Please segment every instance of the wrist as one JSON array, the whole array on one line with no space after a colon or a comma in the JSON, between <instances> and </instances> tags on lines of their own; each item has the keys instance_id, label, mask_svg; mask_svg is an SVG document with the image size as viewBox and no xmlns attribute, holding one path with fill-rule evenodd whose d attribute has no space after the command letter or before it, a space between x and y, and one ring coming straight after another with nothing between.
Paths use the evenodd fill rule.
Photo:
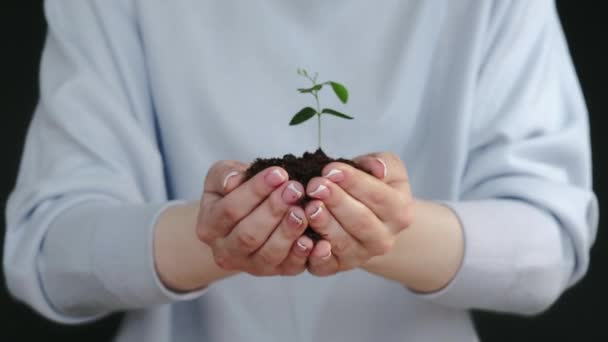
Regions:
<instances>
[{"instance_id":1,"label":"wrist","mask_svg":"<svg viewBox=\"0 0 608 342\"><path fill-rule=\"evenodd\" d=\"M412 225L398 234L394 246L387 254L370 259L362 268L371 273L399 282L403 285L417 292L433 292L439 290L448 284L455 276L463 259L464 249L464 239L460 222L452 210L440 204L426 201L415 201L414 206L414 220Z\"/></svg>"},{"instance_id":2,"label":"wrist","mask_svg":"<svg viewBox=\"0 0 608 342\"><path fill-rule=\"evenodd\" d=\"M155 225L154 240L154 262L157 274L163 285L174 291L181 292L187 292L203 288L216 281L236 273L225 271L218 267L214 260L211 248L199 240L196 234L196 227L199 208L199 201L168 207L161 213Z\"/></svg>"}]
</instances>

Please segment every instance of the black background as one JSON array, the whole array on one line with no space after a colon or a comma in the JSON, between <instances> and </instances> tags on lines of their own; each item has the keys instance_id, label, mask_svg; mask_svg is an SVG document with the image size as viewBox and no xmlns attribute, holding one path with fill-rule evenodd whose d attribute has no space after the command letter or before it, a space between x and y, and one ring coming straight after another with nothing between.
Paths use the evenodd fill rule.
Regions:
<instances>
[{"instance_id":1,"label":"black background","mask_svg":"<svg viewBox=\"0 0 608 342\"><path fill-rule=\"evenodd\" d=\"M594 188L600 200L601 212L599 234L593 249L590 269L583 281L565 293L553 307L542 315L532 318L525 318L487 313L475 313L475 321L483 341L542 341L561 340L608 341L608 332L605 326L608 321L608 316L605 312L608 284L602 276L608 266L607 237L604 214L608 213L604 199L608 195L605 178L601 177L607 173L607 164L604 152L607 141L605 130L608 126L600 120L607 111L608 103L607 69L608 55L605 50L608 45L606 17L600 9L601 1L579 1L557 0L558 8L585 96L590 115L594 164ZM23 0L3 0L0 4L0 109L0 205L4 208L7 195L13 187L26 130L38 97L37 77L40 55L45 34L45 26L41 1ZM6 292L3 275L0 273L0 341L24 341L44 339L51 341L110 341L120 320L120 314L90 325L72 327L60 326L45 320L23 305L12 300ZM4 219L0 225L0 252L4 235Z\"/></svg>"}]
</instances>

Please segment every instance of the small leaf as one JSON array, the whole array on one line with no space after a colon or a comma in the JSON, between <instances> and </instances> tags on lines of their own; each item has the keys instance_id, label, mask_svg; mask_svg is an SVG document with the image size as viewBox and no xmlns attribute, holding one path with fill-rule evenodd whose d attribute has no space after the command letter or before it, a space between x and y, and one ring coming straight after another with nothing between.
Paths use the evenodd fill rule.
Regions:
<instances>
[{"instance_id":1,"label":"small leaf","mask_svg":"<svg viewBox=\"0 0 608 342\"><path fill-rule=\"evenodd\" d=\"M350 116L340 112L328 108L324 108L321 113L331 114L332 115L346 119L354 119L354 118Z\"/></svg>"},{"instance_id":2,"label":"small leaf","mask_svg":"<svg viewBox=\"0 0 608 342\"><path fill-rule=\"evenodd\" d=\"M300 68L297 69L297 74L300 75L302 75L302 72Z\"/></svg>"},{"instance_id":3,"label":"small leaf","mask_svg":"<svg viewBox=\"0 0 608 342\"><path fill-rule=\"evenodd\" d=\"M305 107L296 114L294 116L291 120L289 124L290 125L297 125L306 121L313 117L313 116L318 113L313 108L309 107Z\"/></svg>"},{"instance_id":4,"label":"small leaf","mask_svg":"<svg viewBox=\"0 0 608 342\"><path fill-rule=\"evenodd\" d=\"M333 90L336 95L340 100L343 103L347 103L348 99L349 96L348 91L345 86L341 84L336 82L332 81L328 82L331 86Z\"/></svg>"},{"instance_id":5,"label":"small leaf","mask_svg":"<svg viewBox=\"0 0 608 342\"><path fill-rule=\"evenodd\" d=\"M298 88L298 91L301 93L311 93L311 92L320 90L323 86L321 83L310 88Z\"/></svg>"}]
</instances>

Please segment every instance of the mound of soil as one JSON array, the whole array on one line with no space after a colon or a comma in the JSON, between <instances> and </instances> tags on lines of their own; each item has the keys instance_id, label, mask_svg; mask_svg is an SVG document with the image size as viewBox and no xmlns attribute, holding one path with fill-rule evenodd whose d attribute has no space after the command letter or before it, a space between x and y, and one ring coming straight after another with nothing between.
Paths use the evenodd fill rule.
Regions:
<instances>
[{"instance_id":1,"label":"mound of soil","mask_svg":"<svg viewBox=\"0 0 608 342\"><path fill-rule=\"evenodd\" d=\"M254 161L246 171L246 179L250 178L261 171L272 166L278 166L284 168L289 175L290 179L300 182L305 187L312 178L322 176L321 172L324 166L331 162L336 161L348 164L354 167L359 168L352 160L340 158L336 159L330 158L319 148L314 153L306 152L301 156L297 157L292 154L287 154L280 158L271 158L265 159L259 158ZM309 227L306 228L305 234L315 242L320 240L321 236ZM296 203L304 208L306 204L312 200L312 199L305 195Z\"/></svg>"}]
</instances>

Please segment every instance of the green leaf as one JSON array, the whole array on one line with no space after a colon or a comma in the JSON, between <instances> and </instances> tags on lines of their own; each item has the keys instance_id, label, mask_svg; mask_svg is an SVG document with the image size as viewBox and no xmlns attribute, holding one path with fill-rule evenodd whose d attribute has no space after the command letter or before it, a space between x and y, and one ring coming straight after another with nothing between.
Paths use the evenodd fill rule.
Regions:
<instances>
[{"instance_id":1,"label":"green leaf","mask_svg":"<svg viewBox=\"0 0 608 342\"><path fill-rule=\"evenodd\" d=\"M346 119L354 119L354 118L350 116L340 112L328 108L324 108L321 113L331 114L332 115Z\"/></svg>"},{"instance_id":2,"label":"green leaf","mask_svg":"<svg viewBox=\"0 0 608 342\"><path fill-rule=\"evenodd\" d=\"M332 81L328 82L331 86L333 90L336 95L340 100L343 103L347 103L348 99L349 96L348 91L345 86L341 84L336 82Z\"/></svg>"},{"instance_id":3,"label":"green leaf","mask_svg":"<svg viewBox=\"0 0 608 342\"><path fill-rule=\"evenodd\" d=\"M294 116L291 120L289 124L290 125L297 125L306 121L313 117L316 113L317 114L316 110L310 107L305 107L296 114Z\"/></svg>"},{"instance_id":4,"label":"green leaf","mask_svg":"<svg viewBox=\"0 0 608 342\"><path fill-rule=\"evenodd\" d=\"M310 88L298 88L298 91L301 93L311 93L311 92L320 90L323 86L321 83Z\"/></svg>"}]
</instances>

